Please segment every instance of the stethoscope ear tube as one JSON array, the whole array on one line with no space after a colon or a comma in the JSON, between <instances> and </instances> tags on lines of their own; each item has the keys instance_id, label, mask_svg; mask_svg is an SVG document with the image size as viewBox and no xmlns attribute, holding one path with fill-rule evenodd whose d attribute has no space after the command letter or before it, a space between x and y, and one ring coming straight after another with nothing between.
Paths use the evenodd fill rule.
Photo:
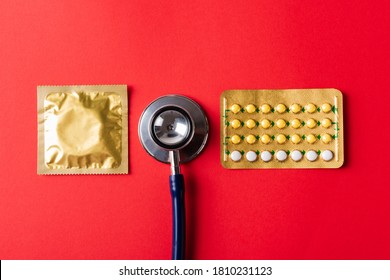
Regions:
<instances>
[{"instance_id":1,"label":"stethoscope ear tube","mask_svg":"<svg viewBox=\"0 0 390 280\"><path fill-rule=\"evenodd\" d=\"M184 178L182 174L177 174L173 175L170 175L169 182L170 180L170 189L172 201L173 223L172 257L172 260L181 260L185 259L185 227L186 229L185 220L185 214L184 191Z\"/></svg>"}]
</instances>

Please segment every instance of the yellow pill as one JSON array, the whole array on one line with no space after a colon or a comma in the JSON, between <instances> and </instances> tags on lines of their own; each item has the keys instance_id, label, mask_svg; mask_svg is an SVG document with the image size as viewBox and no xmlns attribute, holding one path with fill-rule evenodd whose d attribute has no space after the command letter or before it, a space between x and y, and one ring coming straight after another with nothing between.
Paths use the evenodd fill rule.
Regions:
<instances>
[{"instance_id":1,"label":"yellow pill","mask_svg":"<svg viewBox=\"0 0 390 280\"><path fill-rule=\"evenodd\" d=\"M286 125L286 121L282 119L278 119L276 122L276 126L281 129L283 129Z\"/></svg>"},{"instance_id":2,"label":"yellow pill","mask_svg":"<svg viewBox=\"0 0 390 280\"><path fill-rule=\"evenodd\" d=\"M298 119L293 119L290 124L291 124L292 127L296 129L300 127L301 125L301 121Z\"/></svg>"},{"instance_id":3,"label":"yellow pill","mask_svg":"<svg viewBox=\"0 0 390 280\"><path fill-rule=\"evenodd\" d=\"M284 113L286 111L287 107L283 104L278 104L276 107L276 111L279 113Z\"/></svg>"},{"instance_id":4,"label":"yellow pill","mask_svg":"<svg viewBox=\"0 0 390 280\"><path fill-rule=\"evenodd\" d=\"M271 106L268 104L264 104L261 106L261 110L263 114L264 113L266 114L270 112L271 110Z\"/></svg>"},{"instance_id":5,"label":"yellow pill","mask_svg":"<svg viewBox=\"0 0 390 280\"><path fill-rule=\"evenodd\" d=\"M307 104L305 108L308 113L314 113L316 110L316 105L315 105L311 103L310 103L308 104Z\"/></svg>"},{"instance_id":6,"label":"yellow pill","mask_svg":"<svg viewBox=\"0 0 390 280\"><path fill-rule=\"evenodd\" d=\"M232 128L236 129L240 127L241 126L241 122L237 119L233 119L235 120L232 120L230 124L231 124Z\"/></svg>"},{"instance_id":7,"label":"yellow pill","mask_svg":"<svg viewBox=\"0 0 390 280\"><path fill-rule=\"evenodd\" d=\"M249 135L246 137L246 141L248 144L252 144L256 142L256 137L253 135Z\"/></svg>"},{"instance_id":8,"label":"yellow pill","mask_svg":"<svg viewBox=\"0 0 390 280\"><path fill-rule=\"evenodd\" d=\"M267 134L265 134L261 136L261 141L263 144L267 144L271 141L271 137Z\"/></svg>"},{"instance_id":9,"label":"yellow pill","mask_svg":"<svg viewBox=\"0 0 390 280\"><path fill-rule=\"evenodd\" d=\"M316 135L310 134L308 136L307 134L306 141L311 144L312 144L316 142L317 138L314 136Z\"/></svg>"},{"instance_id":10,"label":"yellow pill","mask_svg":"<svg viewBox=\"0 0 390 280\"><path fill-rule=\"evenodd\" d=\"M306 123L307 127L311 128L311 129L317 126L317 124L316 120L312 119L308 119Z\"/></svg>"},{"instance_id":11,"label":"yellow pill","mask_svg":"<svg viewBox=\"0 0 390 280\"><path fill-rule=\"evenodd\" d=\"M241 106L237 104L233 104L231 107L231 111L235 114L238 114L236 113L240 112L241 108Z\"/></svg>"},{"instance_id":12,"label":"yellow pill","mask_svg":"<svg viewBox=\"0 0 390 280\"><path fill-rule=\"evenodd\" d=\"M252 119L250 119L246 121L246 126L250 129L254 128L256 126L256 122Z\"/></svg>"},{"instance_id":13,"label":"yellow pill","mask_svg":"<svg viewBox=\"0 0 390 280\"><path fill-rule=\"evenodd\" d=\"M301 142L301 137L297 134L295 134L291 136L291 141L292 143L297 144Z\"/></svg>"},{"instance_id":14,"label":"yellow pill","mask_svg":"<svg viewBox=\"0 0 390 280\"><path fill-rule=\"evenodd\" d=\"M239 144L241 141L241 137L238 135L233 135L231 138L231 142L234 144Z\"/></svg>"},{"instance_id":15,"label":"yellow pill","mask_svg":"<svg viewBox=\"0 0 390 280\"><path fill-rule=\"evenodd\" d=\"M325 103L321 105L321 109L324 113L328 113L332 110L332 106L328 103Z\"/></svg>"},{"instance_id":16,"label":"yellow pill","mask_svg":"<svg viewBox=\"0 0 390 280\"><path fill-rule=\"evenodd\" d=\"M328 144L330 141L331 143L332 137L328 134L323 134L321 137L321 141L326 144Z\"/></svg>"},{"instance_id":17,"label":"yellow pill","mask_svg":"<svg viewBox=\"0 0 390 280\"><path fill-rule=\"evenodd\" d=\"M296 114L300 112L302 108L301 107L300 105L295 103L296 104L292 104L290 108L291 112L295 113Z\"/></svg>"},{"instance_id":18,"label":"yellow pill","mask_svg":"<svg viewBox=\"0 0 390 280\"><path fill-rule=\"evenodd\" d=\"M285 143L287 139L285 135L283 134L279 134L278 136L277 134L276 141L280 144L281 144Z\"/></svg>"},{"instance_id":19,"label":"yellow pill","mask_svg":"<svg viewBox=\"0 0 390 280\"><path fill-rule=\"evenodd\" d=\"M267 119L263 119L261 122L261 127L265 129L269 128L271 126L271 122Z\"/></svg>"},{"instance_id":20,"label":"yellow pill","mask_svg":"<svg viewBox=\"0 0 390 280\"><path fill-rule=\"evenodd\" d=\"M256 107L252 104L250 104L245 107L245 108L248 113L254 113L256 111Z\"/></svg>"},{"instance_id":21,"label":"yellow pill","mask_svg":"<svg viewBox=\"0 0 390 280\"><path fill-rule=\"evenodd\" d=\"M326 118L321 121L321 125L325 128L329 128L332 124L332 121L330 119Z\"/></svg>"}]
</instances>

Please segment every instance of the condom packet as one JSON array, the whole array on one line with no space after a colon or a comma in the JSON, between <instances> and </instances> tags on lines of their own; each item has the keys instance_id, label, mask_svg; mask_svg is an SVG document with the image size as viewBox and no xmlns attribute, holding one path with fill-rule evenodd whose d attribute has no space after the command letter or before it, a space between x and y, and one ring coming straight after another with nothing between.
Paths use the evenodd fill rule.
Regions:
<instances>
[{"instance_id":1,"label":"condom packet","mask_svg":"<svg viewBox=\"0 0 390 280\"><path fill-rule=\"evenodd\" d=\"M343 165L344 160L343 137L343 106L342 93L336 89L287 89L285 90L228 90L223 92L220 99L221 117L221 139L220 158L222 166L229 169L285 168L337 168Z\"/></svg>"},{"instance_id":2,"label":"condom packet","mask_svg":"<svg viewBox=\"0 0 390 280\"><path fill-rule=\"evenodd\" d=\"M76 86L37 86L38 102L38 174L128 174L128 118L127 85L78 85Z\"/></svg>"}]
</instances>

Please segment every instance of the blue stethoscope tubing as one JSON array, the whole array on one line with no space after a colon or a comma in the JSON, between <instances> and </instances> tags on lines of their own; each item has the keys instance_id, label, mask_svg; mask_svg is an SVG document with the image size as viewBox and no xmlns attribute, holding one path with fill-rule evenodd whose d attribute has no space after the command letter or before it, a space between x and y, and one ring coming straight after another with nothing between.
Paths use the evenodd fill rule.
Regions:
<instances>
[{"instance_id":1,"label":"blue stethoscope tubing","mask_svg":"<svg viewBox=\"0 0 390 280\"><path fill-rule=\"evenodd\" d=\"M185 259L185 248L186 240L185 238L186 234L185 211L184 183L184 178L182 174L176 174L174 175L170 175L169 179L170 185L170 190L172 201L173 234L172 245L172 260L181 260Z\"/></svg>"}]
</instances>

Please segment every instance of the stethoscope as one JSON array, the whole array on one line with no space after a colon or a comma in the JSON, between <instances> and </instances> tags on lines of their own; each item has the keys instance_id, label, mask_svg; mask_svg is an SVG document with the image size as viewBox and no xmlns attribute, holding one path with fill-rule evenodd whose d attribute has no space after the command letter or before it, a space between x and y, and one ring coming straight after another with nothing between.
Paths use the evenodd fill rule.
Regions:
<instances>
[{"instance_id":1,"label":"stethoscope","mask_svg":"<svg viewBox=\"0 0 390 280\"><path fill-rule=\"evenodd\" d=\"M170 163L171 169L171 174L169 180L172 200L173 220L172 260L179 260L185 258L185 221L184 186L184 178L180 171L180 163L184 163L189 161L196 157L203 149L206 143L208 135L208 122L205 114L199 105L189 98L179 95L167 95L154 100L144 111L141 116L138 130L141 143L147 152L156 159L164 163Z\"/></svg>"}]
</instances>

